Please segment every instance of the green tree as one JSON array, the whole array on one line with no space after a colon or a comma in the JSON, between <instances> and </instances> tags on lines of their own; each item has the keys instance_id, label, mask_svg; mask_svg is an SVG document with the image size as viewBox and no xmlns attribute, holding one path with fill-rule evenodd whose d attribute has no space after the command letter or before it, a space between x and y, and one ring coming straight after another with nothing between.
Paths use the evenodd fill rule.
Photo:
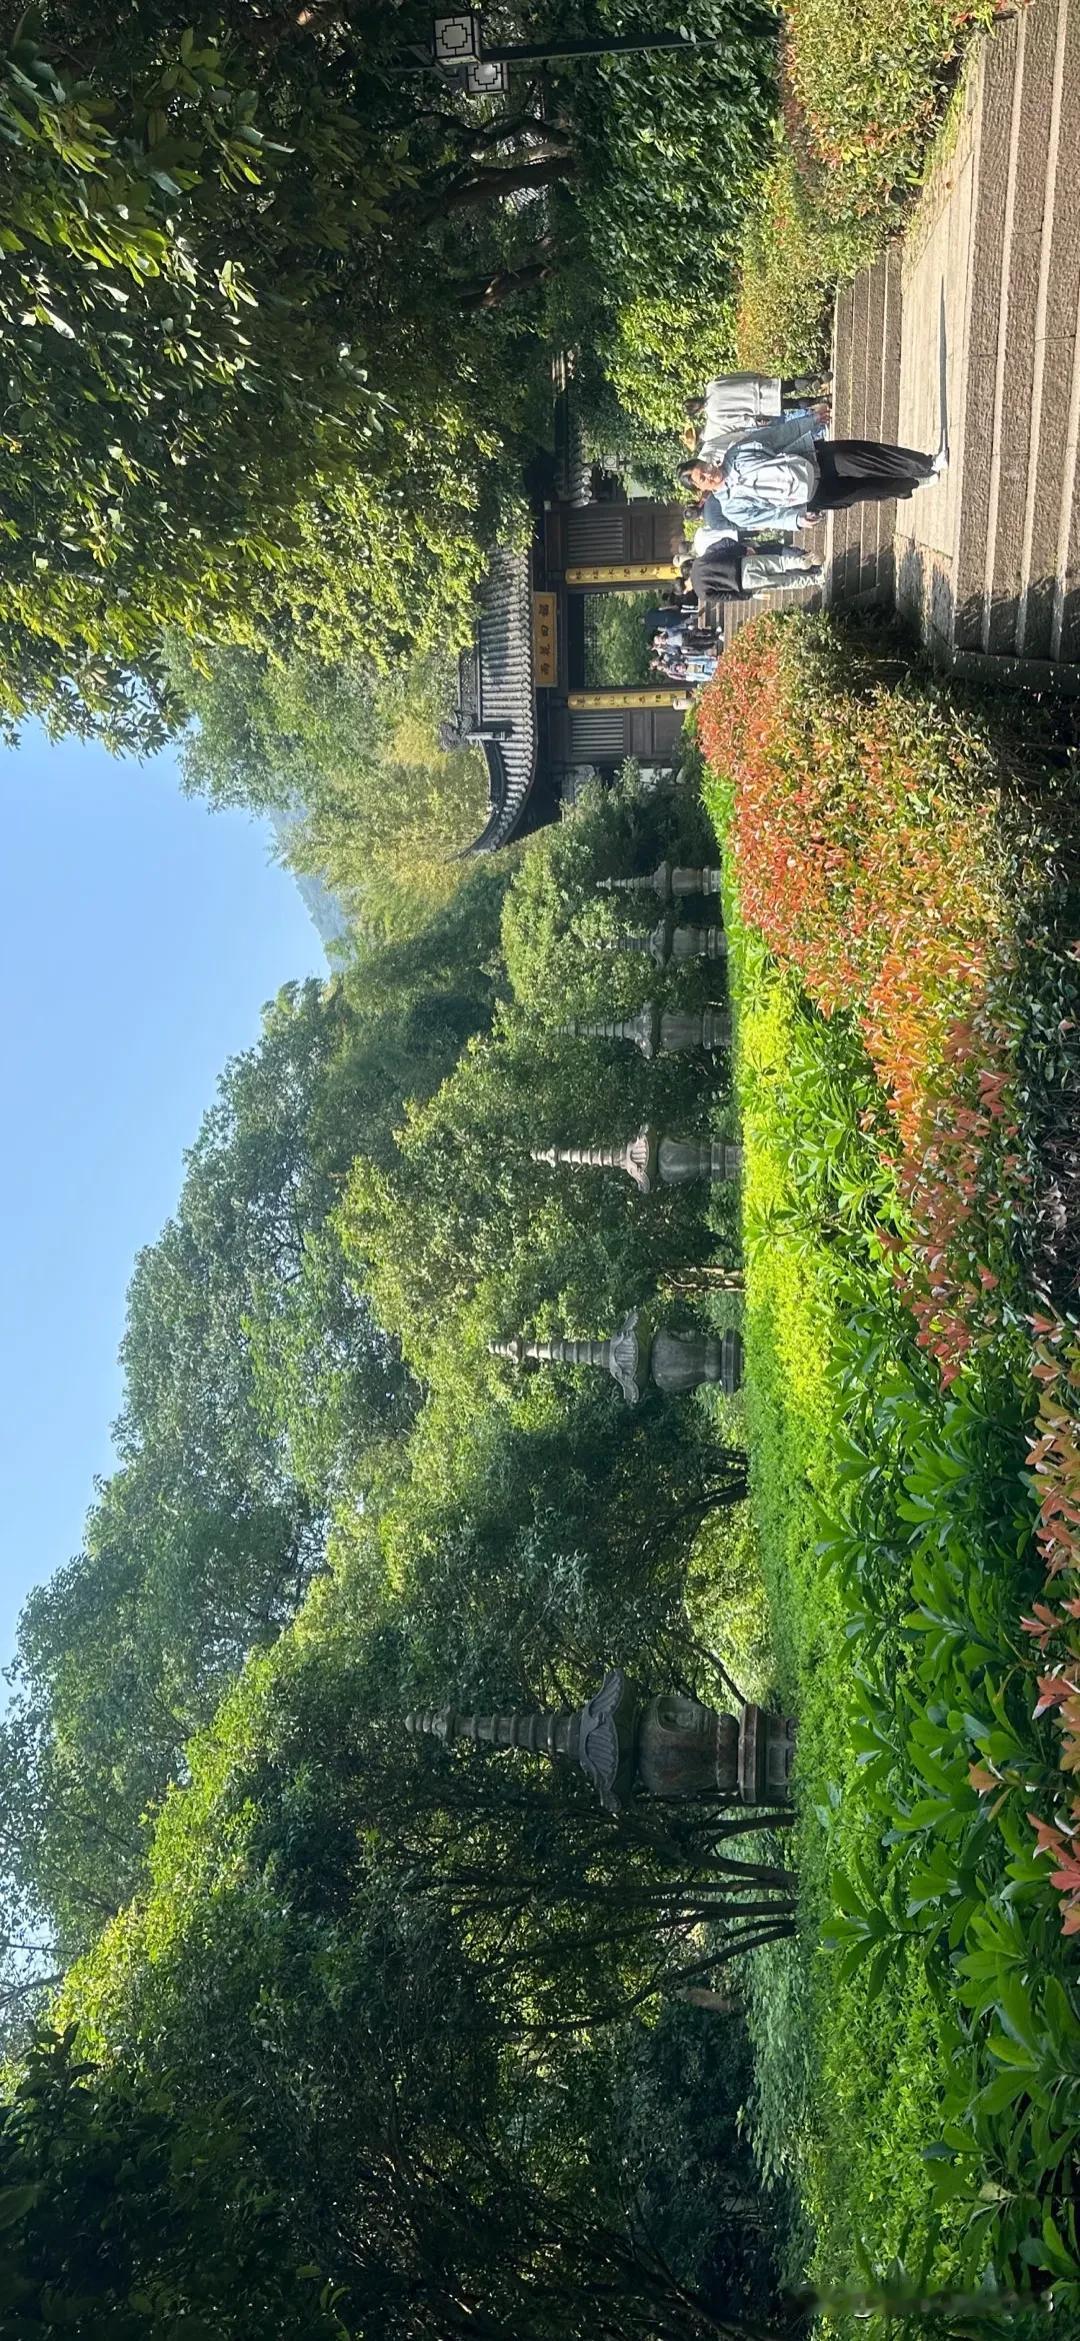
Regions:
<instances>
[{"instance_id":1,"label":"green tree","mask_svg":"<svg viewBox=\"0 0 1080 2341\"><path fill-rule=\"evenodd\" d=\"M418 1420L395 1484L383 1498L376 1531L397 1598L402 1645L399 1703L440 1705L450 1698L484 1707L513 1704L524 1681L534 1697L558 1706L589 1696L615 1660L641 1679L688 1688L701 1679L703 1658L689 1629L685 1606L686 1566L698 1525L711 1510L746 1496L746 1459L741 1449L721 1447L704 1408L668 1404L651 1391L631 1410L603 1375L565 1372L539 1374L482 1399L472 1381L463 1404L442 1380Z\"/></svg>"},{"instance_id":2,"label":"green tree","mask_svg":"<svg viewBox=\"0 0 1080 2341\"><path fill-rule=\"evenodd\" d=\"M457 669L444 652L402 661L389 675L369 658L328 665L299 650L276 658L232 648L195 661L187 646L172 642L170 668L177 695L197 720L181 751L184 785L218 804L236 804L285 816L284 853L294 868L321 876L366 930L411 931L454 892L469 868L460 853L483 826L487 809L487 772L476 750L444 750L437 729L452 704Z\"/></svg>"},{"instance_id":3,"label":"green tree","mask_svg":"<svg viewBox=\"0 0 1080 2341\"><path fill-rule=\"evenodd\" d=\"M92 2341L122 2333L133 2341L195 2327L219 2341L241 2341L254 2319L279 2341L344 2341L344 2332L318 2268L291 2246L282 2206L268 2203L254 2156L233 2108L182 2108L164 2087L141 2084L121 2072L99 2073L77 2058L71 2031L62 2037L41 2036L30 2052L15 2095L0 2112L0 2285L8 2330L28 2341L67 2325Z\"/></svg>"},{"instance_id":4,"label":"green tree","mask_svg":"<svg viewBox=\"0 0 1080 2341\"><path fill-rule=\"evenodd\" d=\"M589 687L645 683L650 679L652 654L645 633L645 615L656 606L656 593L648 595L613 594L590 596L586 604L586 681Z\"/></svg>"},{"instance_id":5,"label":"green tree","mask_svg":"<svg viewBox=\"0 0 1080 2341\"><path fill-rule=\"evenodd\" d=\"M192 1150L176 1216L135 1264L123 1347L124 1403L116 1434L122 1466L96 1493L80 1555L31 1596L20 1622L12 1702L0 1729L0 1870L8 1877L13 1921L7 1976L13 2013L29 2001L51 1931L64 1958L81 1948L139 1886L156 1804L169 1780L184 1776L186 1741L209 1717L250 1650L272 1643L326 1565L326 1542L336 1512L349 1517L385 1478L384 1450L408 1428L416 1397L393 1343L381 1330L335 1234L335 1212L359 1137L389 1159L406 1098L437 1088L470 1035L490 1017L497 982L491 967L506 874L477 868L448 907L408 941L361 950L353 967L331 983L287 987L267 1012L260 1042L229 1065Z\"/></svg>"},{"instance_id":6,"label":"green tree","mask_svg":"<svg viewBox=\"0 0 1080 2341\"><path fill-rule=\"evenodd\" d=\"M168 1780L182 1773L184 1742L212 1711L250 1649L274 1640L322 1566L332 1506L362 1479L362 1455L409 1419L408 1379L350 1277L329 1225L352 1142L342 1111L330 1111L321 1094L350 1028L343 990L315 982L285 991L268 1011L261 1043L231 1064L189 1159L178 1213L135 1265L123 1348L124 1406L115 1431L122 1467L97 1490L80 1555L29 1597L19 1625L13 1703L0 1733L0 1783L9 1866L32 1915L47 1919L65 1956L80 1948L137 1887L152 1809Z\"/></svg>"},{"instance_id":7,"label":"green tree","mask_svg":"<svg viewBox=\"0 0 1080 2341\"><path fill-rule=\"evenodd\" d=\"M652 1292L663 1274L684 1267L707 1250L705 1190L660 1190L645 1198L617 1171L558 1169L531 1160L534 1147L625 1142L647 1118L684 1133L703 1121L704 1095L698 1069L666 1061L651 1074L626 1050L593 1053L584 1104L580 1043L538 1038L519 1019L505 1018L491 1036L473 1041L435 1097L406 1111L392 1165L381 1168L359 1153L339 1215L344 1245L384 1324L396 1331L417 1370L428 1376L436 1349L445 1352L466 1309L477 1303L474 1333L505 1334L539 1322L545 1332L608 1329Z\"/></svg>"},{"instance_id":8,"label":"green tree","mask_svg":"<svg viewBox=\"0 0 1080 2341\"><path fill-rule=\"evenodd\" d=\"M686 787L669 796L644 790L635 764L629 763L617 788L590 788L573 820L544 830L531 840L507 897L501 939L509 979L518 1006L535 1025L561 1024L569 1018L592 1019L629 1015L648 997L690 1006L723 997L725 978L722 966L693 962L680 972L659 970L647 953L612 948L621 934L633 929L642 938L660 916L660 905L651 893L608 896L599 889L601 880L653 871L662 859L688 866L715 863L717 847L696 792ZM691 919L705 915L696 902L687 909ZM610 1050L593 1054L593 1064L610 1058Z\"/></svg>"},{"instance_id":9,"label":"green tree","mask_svg":"<svg viewBox=\"0 0 1080 2341\"><path fill-rule=\"evenodd\" d=\"M594 2329L598 2289L614 2337L737 2329L732 2302L698 2299L675 2285L594 2154L592 2090L573 2091L581 2040L786 1926L787 1880L779 1863L741 1867L745 1825L712 1812L633 1816L615 1829L578 1781L498 1760L452 1760L373 1714L386 1689L392 1615L343 1632L332 1623L339 1596L325 1590L319 1636L287 1637L244 1678L191 1756L191 1787L172 1793L156 1833L152 1891L142 1908L125 1915L71 1980L64 2001L112 2063L171 2073L192 2109L221 2094L245 2106L270 2201L288 2201L291 2225L344 2288L339 2313L372 2296L385 2304L380 2329L404 2335L473 2331L574 2337Z\"/></svg>"},{"instance_id":10,"label":"green tree","mask_svg":"<svg viewBox=\"0 0 1080 2341\"><path fill-rule=\"evenodd\" d=\"M507 198L566 173L566 152L522 152L516 124L504 123L489 146L452 91L395 69L413 30L407 13L350 24L339 11L229 8L218 39L156 0L142 0L114 25L81 0L27 13L0 50L0 232L5 256L0 308L9 374L0 457L5 552L0 610L0 709L11 720L36 707L57 724L96 724L117 741L152 742L169 710L156 659L165 623L202 640L261 640L283 623L338 634L347 571L351 631L407 631L406 598L437 600L442 569L459 616L522 407L507 359L520 327L481 305L493 273L508 272L533 229Z\"/></svg>"}]
</instances>

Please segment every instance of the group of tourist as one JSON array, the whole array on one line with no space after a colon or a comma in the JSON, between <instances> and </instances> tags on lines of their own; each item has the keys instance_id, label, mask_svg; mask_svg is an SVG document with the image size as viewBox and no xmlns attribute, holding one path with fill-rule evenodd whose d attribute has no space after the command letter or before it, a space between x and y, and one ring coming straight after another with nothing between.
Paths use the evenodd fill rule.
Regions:
<instances>
[{"instance_id":1,"label":"group of tourist","mask_svg":"<svg viewBox=\"0 0 1080 2341\"><path fill-rule=\"evenodd\" d=\"M813 586L821 582L822 568L798 543L754 544L755 537L790 538L822 515L863 502L907 497L945 469L948 458L944 441L935 455L872 441L831 439L829 388L825 383L741 374L715 378L686 408L688 457L678 476L694 500L689 513L698 521L683 568L683 586L646 618L653 670L676 681L704 680L717 663L714 637L704 627L705 605L776 590Z\"/></svg>"}]
</instances>

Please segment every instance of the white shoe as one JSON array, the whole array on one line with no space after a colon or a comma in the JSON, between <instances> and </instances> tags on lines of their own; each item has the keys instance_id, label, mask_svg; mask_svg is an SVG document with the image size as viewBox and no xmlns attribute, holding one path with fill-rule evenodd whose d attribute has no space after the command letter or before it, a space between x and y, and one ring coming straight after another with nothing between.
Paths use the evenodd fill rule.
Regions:
<instances>
[{"instance_id":1,"label":"white shoe","mask_svg":"<svg viewBox=\"0 0 1080 2341\"><path fill-rule=\"evenodd\" d=\"M931 475L939 478L949 467L949 450L947 444L943 443L938 449L932 460Z\"/></svg>"}]
</instances>

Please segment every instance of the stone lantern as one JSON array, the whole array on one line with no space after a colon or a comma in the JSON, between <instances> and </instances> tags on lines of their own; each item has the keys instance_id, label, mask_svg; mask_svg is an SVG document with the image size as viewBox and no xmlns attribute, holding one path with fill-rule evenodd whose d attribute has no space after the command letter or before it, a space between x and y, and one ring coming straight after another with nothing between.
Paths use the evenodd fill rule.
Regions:
<instances>
[{"instance_id":1,"label":"stone lantern","mask_svg":"<svg viewBox=\"0 0 1080 2341\"><path fill-rule=\"evenodd\" d=\"M645 1002L635 1015L624 1019L593 1021L574 1020L551 1028L556 1034L574 1037L595 1037L631 1041L648 1060L657 1054L676 1054L698 1049L710 1052L731 1047L732 1032L730 1015L710 1006L699 1011L659 1009L655 1002Z\"/></svg>"},{"instance_id":2,"label":"stone lantern","mask_svg":"<svg viewBox=\"0 0 1080 2341\"><path fill-rule=\"evenodd\" d=\"M742 1381L743 1346L740 1334L731 1329L718 1338L701 1334L680 1335L663 1329L651 1334L640 1322L640 1311L633 1311L617 1334L602 1339L526 1341L519 1337L488 1344L490 1353L518 1364L589 1366L609 1371L629 1405L638 1403L643 1385L649 1380L665 1394L681 1395L703 1384L719 1384L728 1395L738 1389Z\"/></svg>"},{"instance_id":3,"label":"stone lantern","mask_svg":"<svg viewBox=\"0 0 1080 2341\"><path fill-rule=\"evenodd\" d=\"M654 893L665 903L677 898L697 895L718 896L722 881L722 870L719 866L689 867L674 866L664 859L655 871L643 875L604 878L599 881L599 890L607 892Z\"/></svg>"},{"instance_id":4,"label":"stone lantern","mask_svg":"<svg viewBox=\"0 0 1080 2341\"><path fill-rule=\"evenodd\" d=\"M532 1160L553 1165L616 1168L628 1175L642 1194L650 1194L657 1184L672 1186L704 1181L735 1181L742 1173L742 1147L737 1144L707 1139L680 1139L659 1135L653 1127L648 1126L622 1147L530 1149Z\"/></svg>"},{"instance_id":5,"label":"stone lantern","mask_svg":"<svg viewBox=\"0 0 1080 2341\"><path fill-rule=\"evenodd\" d=\"M411 1734L437 1737L446 1745L461 1741L543 1756L579 1767L605 1807L614 1814L635 1794L667 1800L706 1797L745 1805L790 1806L795 1727L794 1719L748 1704L736 1716L677 1693L664 1693L646 1699L621 1669L612 1669L593 1698L577 1710L514 1711L486 1716L459 1713L452 1708L409 1714L404 1721Z\"/></svg>"},{"instance_id":6,"label":"stone lantern","mask_svg":"<svg viewBox=\"0 0 1080 2341\"><path fill-rule=\"evenodd\" d=\"M617 937L594 939L594 947L604 950L628 950L648 953L659 966L680 965L699 958L721 960L727 957L727 939L722 927L714 924L701 926L676 924L669 909L662 917L655 929L648 933L627 933Z\"/></svg>"}]
</instances>

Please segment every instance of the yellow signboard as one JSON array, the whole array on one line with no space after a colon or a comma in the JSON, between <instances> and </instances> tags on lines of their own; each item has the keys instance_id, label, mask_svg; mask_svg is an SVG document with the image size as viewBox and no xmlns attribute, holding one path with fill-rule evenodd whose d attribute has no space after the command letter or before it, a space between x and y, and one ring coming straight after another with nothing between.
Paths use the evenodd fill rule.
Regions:
<instances>
[{"instance_id":1,"label":"yellow signboard","mask_svg":"<svg viewBox=\"0 0 1080 2341\"><path fill-rule=\"evenodd\" d=\"M554 686L557 680L557 653L556 598L553 593L533 593L532 600L533 673L534 686L539 688Z\"/></svg>"},{"instance_id":2,"label":"yellow signboard","mask_svg":"<svg viewBox=\"0 0 1080 2341\"><path fill-rule=\"evenodd\" d=\"M566 586L643 586L656 583L667 583L680 574L678 564L671 560L632 564L609 564L568 567L565 572Z\"/></svg>"},{"instance_id":3,"label":"yellow signboard","mask_svg":"<svg viewBox=\"0 0 1080 2341\"><path fill-rule=\"evenodd\" d=\"M619 689L604 689L584 690L568 693L566 704L572 710L654 709L661 708L687 709L693 702L685 686L662 689L642 686Z\"/></svg>"}]
</instances>

